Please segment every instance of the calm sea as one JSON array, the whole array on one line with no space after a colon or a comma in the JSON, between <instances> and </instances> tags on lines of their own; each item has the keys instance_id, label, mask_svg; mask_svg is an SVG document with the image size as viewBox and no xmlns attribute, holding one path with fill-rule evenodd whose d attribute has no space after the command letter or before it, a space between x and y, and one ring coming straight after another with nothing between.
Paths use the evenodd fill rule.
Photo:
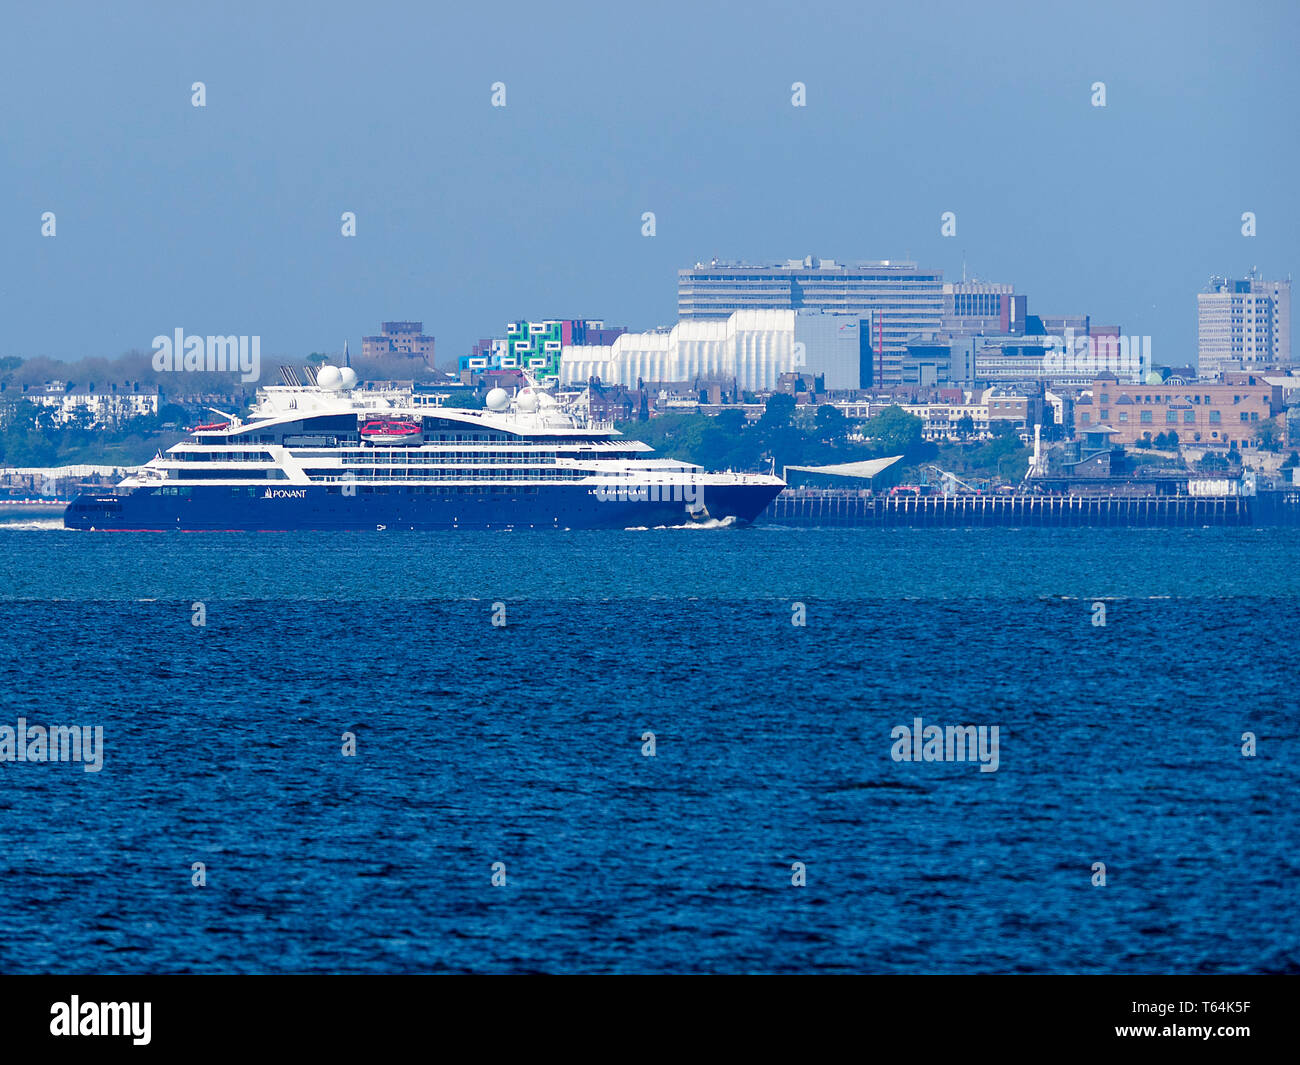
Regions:
<instances>
[{"instance_id":1,"label":"calm sea","mask_svg":"<svg viewBox=\"0 0 1300 1065\"><path fill-rule=\"evenodd\" d=\"M103 726L102 770L71 763L0 763L0 972L600 971L1175 972L1300 971L1297 668L1300 664L1300 531L1279 529L1123 530L657 530L608 533L83 534L25 514L0 523L0 724ZM928 724L999 727L998 763L894 760L891 730Z\"/></svg>"}]
</instances>

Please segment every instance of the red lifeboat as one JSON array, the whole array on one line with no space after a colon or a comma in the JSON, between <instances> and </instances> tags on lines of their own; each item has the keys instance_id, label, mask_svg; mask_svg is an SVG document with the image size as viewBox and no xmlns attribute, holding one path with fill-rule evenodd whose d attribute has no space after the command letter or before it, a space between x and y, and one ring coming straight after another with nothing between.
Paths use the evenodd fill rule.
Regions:
<instances>
[{"instance_id":1,"label":"red lifeboat","mask_svg":"<svg viewBox=\"0 0 1300 1065\"><path fill-rule=\"evenodd\" d=\"M398 418L396 419L375 419L367 421L360 427L360 436L363 442L376 446L406 446L417 445L422 442L422 432L419 424L410 419Z\"/></svg>"}]
</instances>

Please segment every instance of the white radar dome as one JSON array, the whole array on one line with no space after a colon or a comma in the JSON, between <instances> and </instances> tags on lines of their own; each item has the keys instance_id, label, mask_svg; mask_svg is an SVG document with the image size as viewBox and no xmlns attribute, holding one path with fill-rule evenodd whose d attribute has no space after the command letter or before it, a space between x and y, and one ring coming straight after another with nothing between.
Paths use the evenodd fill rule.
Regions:
<instances>
[{"instance_id":1,"label":"white radar dome","mask_svg":"<svg viewBox=\"0 0 1300 1065\"><path fill-rule=\"evenodd\" d=\"M342 375L337 367L330 365L325 365L317 372L317 383L319 387L331 391L340 389L342 385Z\"/></svg>"},{"instance_id":2,"label":"white radar dome","mask_svg":"<svg viewBox=\"0 0 1300 1065\"><path fill-rule=\"evenodd\" d=\"M485 398L485 404L488 410L496 412L504 411L509 406L509 394L503 389L499 387L494 387L487 394Z\"/></svg>"},{"instance_id":3,"label":"white radar dome","mask_svg":"<svg viewBox=\"0 0 1300 1065\"><path fill-rule=\"evenodd\" d=\"M355 370L349 366L340 368L341 384L342 388L349 389L354 388L358 381L358 377Z\"/></svg>"},{"instance_id":4,"label":"white radar dome","mask_svg":"<svg viewBox=\"0 0 1300 1065\"><path fill-rule=\"evenodd\" d=\"M519 410L526 413L530 413L535 412L538 408L538 398L533 392L525 390L520 392L517 398L517 405Z\"/></svg>"}]
</instances>

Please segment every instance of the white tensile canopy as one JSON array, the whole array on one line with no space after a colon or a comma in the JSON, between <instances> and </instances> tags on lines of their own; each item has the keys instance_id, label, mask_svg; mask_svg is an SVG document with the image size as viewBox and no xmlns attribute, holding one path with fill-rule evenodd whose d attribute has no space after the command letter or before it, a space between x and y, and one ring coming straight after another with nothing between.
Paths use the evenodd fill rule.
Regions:
<instances>
[{"instance_id":1,"label":"white tensile canopy","mask_svg":"<svg viewBox=\"0 0 1300 1065\"><path fill-rule=\"evenodd\" d=\"M865 478L873 478L895 463L901 460L901 455L872 460L819 466L807 466L791 465L784 467L785 471L799 471L834 476Z\"/></svg>"}]
</instances>

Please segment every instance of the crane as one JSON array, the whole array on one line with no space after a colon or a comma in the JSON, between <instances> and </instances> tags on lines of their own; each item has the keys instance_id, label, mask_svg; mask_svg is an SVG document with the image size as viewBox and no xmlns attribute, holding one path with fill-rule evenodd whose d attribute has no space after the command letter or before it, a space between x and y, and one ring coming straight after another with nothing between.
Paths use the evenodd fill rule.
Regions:
<instances>
[{"instance_id":1,"label":"crane","mask_svg":"<svg viewBox=\"0 0 1300 1065\"><path fill-rule=\"evenodd\" d=\"M980 490L976 488L949 471L946 471L934 464L923 464L921 468L925 470L931 470L939 474L943 479L942 490L944 495L955 494L955 485L960 485L970 492L978 495Z\"/></svg>"}]
</instances>

